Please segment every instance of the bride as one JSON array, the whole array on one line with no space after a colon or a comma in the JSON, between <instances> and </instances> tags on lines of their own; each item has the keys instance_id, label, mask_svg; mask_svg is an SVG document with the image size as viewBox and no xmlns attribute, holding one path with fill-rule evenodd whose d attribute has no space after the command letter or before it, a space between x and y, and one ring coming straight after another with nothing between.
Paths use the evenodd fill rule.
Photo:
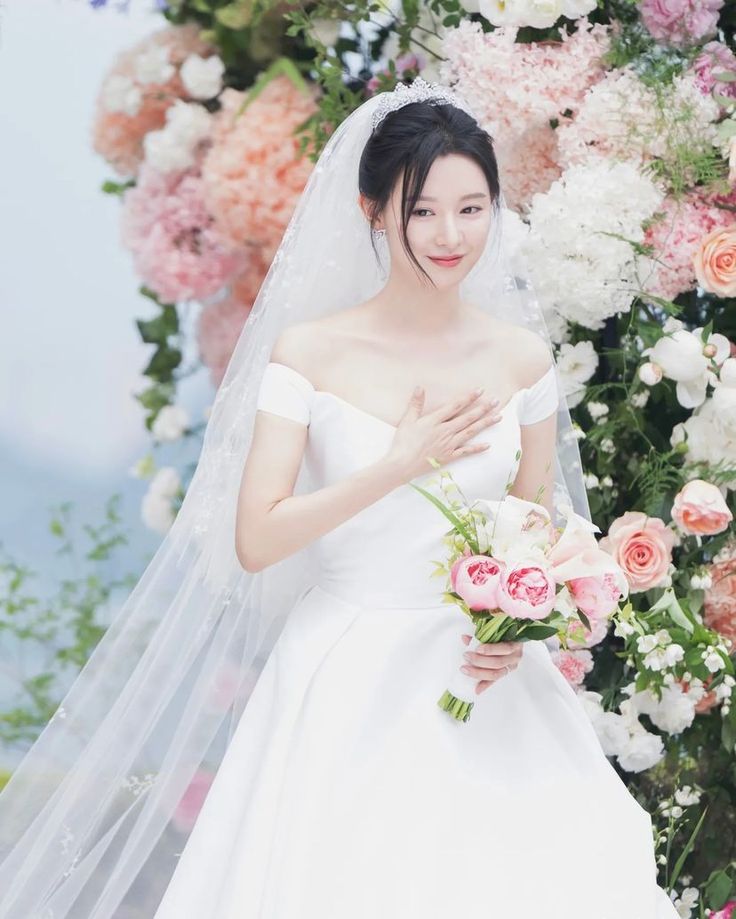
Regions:
<instances>
[{"instance_id":1,"label":"bride","mask_svg":"<svg viewBox=\"0 0 736 919\"><path fill-rule=\"evenodd\" d=\"M196 474L173 528L59 708L0 796L0 919L446 919L457 916L569 919L672 919L678 913L657 881L650 817L632 797L606 758L582 706L541 642L507 643L467 651L468 626L455 608L444 603L431 560L443 558L444 517L410 483L431 487L437 463L448 468L468 499L514 496L541 501L556 519L565 503L589 518L577 448L542 314L506 241L514 225L504 207L492 142L463 100L443 87L419 81L370 98L338 127L317 162L218 390ZM449 676L462 666L478 696L470 722L456 722L435 704Z\"/></svg>"}]
</instances>

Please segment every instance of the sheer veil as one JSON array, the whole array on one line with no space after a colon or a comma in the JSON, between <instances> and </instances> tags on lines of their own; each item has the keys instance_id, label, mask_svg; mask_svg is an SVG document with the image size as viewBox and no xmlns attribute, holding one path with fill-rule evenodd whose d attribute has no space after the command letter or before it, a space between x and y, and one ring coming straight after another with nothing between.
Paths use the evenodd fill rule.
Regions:
<instances>
[{"instance_id":1,"label":"sheer veil","mask_svg":"<svg viewBox=\"0 0 736 919\"><path fill-rule=\"evenodd\" d=\"M387 276L388 251L379 240L380 264L374 257L367 223L357 204L359 158L376 120L391 109L423 97L435 104L453 102L469 111L465 102L447 89L421 81L370 97L336 129L315 166L240 337L213 405L197 470L173 527L46 727L17 768L0 797L0 915L5 919L144 919L153 916L191 831L181 802L188 789L219 767L255 684L293 605L315 579L313 547L309 547L254 575L243 570L234 553L234 523L241 472L250 445L258 387L274 341L285 326L361 302L380 290ZM533 329L550 343L542 309L503 232L511 216L502 206L483 255L461 285L461 296L486 311ZM554 503L557 510L567 503L590 520L577 443L560 380ZM297 494L314 488L303 466L296 484Z\"/></svg>"}]
</instances>

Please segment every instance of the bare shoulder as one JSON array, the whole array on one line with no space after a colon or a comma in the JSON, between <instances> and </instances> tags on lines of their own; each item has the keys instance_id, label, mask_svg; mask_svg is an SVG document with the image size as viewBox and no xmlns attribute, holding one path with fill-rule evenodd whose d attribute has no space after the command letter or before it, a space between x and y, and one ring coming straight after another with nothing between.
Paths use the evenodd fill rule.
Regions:
<instances>
[{"instance_id":1,"label":"bare shoulder","mask_svg":"<svg viewBox=\"0 0 736 919\"><path fill-rule=\"evenodd\" d=\"M549 344L540 334L527 327L478 311L478 319L485 331L484 337L492 353L496 355L512 355L514 365L518 375L517 382L519 386L526 387L537 381L552 366L553 358Z\"/></svg>"},{"instance_id":2,"label":"bare shoulder","mask_svg":"<svg viewBox=\"0 0 736 919\"><path fill-rule=\"evenodd\" d=\"M324 321L319 319L293 323L282 330L274 343L271 353L271 360L292 367L308 379L312 379L313 371L319 367L321 362L329 352L328 339L325 333Z\"/></svg>"}]
</instances>

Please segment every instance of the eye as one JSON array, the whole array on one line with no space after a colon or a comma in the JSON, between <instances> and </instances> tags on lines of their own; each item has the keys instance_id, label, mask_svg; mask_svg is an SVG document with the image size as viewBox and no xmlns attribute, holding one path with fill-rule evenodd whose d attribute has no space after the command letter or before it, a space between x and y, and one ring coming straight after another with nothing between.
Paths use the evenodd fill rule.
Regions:
<instances>
[{"instance_id":1,"label":"eye","mask_svg":"<svg viewBox=\"0 0 736 919\"><path fill-rule=\"evenodd\" d=\"M479 206L475 205L470 205L463 209L466 211L470 208L474 208L476 210L474 211L479 211L483 209Z\"/></svg>"},{"instance_id":2,"label":"eye","mask_svg":"<svg viewBox=\"0 0 736 919\"><path fill-rule=\"evenodd\" d=\"M412 211L412 215L419 215L420 212L430 212L430 209L426 208L417 208Z\"/></svg>"}]
</instances>

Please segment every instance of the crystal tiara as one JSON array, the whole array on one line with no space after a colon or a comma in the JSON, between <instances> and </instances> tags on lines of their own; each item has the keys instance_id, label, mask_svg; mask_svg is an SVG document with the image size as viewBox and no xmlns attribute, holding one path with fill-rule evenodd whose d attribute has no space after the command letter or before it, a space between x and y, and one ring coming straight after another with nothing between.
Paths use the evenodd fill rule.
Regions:
<instances>
[{"instance_id":1,"label":"crystal tiara","mask_svg":"<svg viewBox=\"0 0 736 919\"><path fill-rule=\"evenodd\" d=\"M383 119L390 113L410 103L425 101L431 104L442 104L449 103L463 110L473 118L473 113L465 102L448 88L436 83L429 83L419 76L410 84L398 82L393 91L381 93L379 102L372 116L371 122L373 131Z\"/></svg>"}]
</instances>

